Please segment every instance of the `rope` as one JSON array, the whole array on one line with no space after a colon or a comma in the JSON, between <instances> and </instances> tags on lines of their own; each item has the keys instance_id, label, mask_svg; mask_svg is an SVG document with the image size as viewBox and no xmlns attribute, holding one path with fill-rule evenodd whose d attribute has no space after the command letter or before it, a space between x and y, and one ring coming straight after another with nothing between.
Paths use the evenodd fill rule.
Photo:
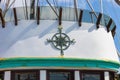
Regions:
<instances>
[{"instance_id":1,"label":"rope","mask_svg":"<svg viewBox=\"0 0 120 80\"><path fill-rule=\"evenodd\" d=\"M12 19L12 15L13 15L11 11L10 22ZM14 8L15 3L14 1L13 6Z\"/></svg>"}]
</instances>

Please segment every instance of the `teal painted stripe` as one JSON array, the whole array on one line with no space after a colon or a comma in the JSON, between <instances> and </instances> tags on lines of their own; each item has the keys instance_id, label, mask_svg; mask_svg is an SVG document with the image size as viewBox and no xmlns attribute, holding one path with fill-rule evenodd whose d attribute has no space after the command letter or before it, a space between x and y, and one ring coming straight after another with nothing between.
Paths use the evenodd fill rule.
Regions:
<instances>
[{"instance_id":1,"label":"teal painted stripe","mask_svg":"<svg viewBox=\"0 0 120 80\"><path fill-rule=\"evenodd\" d=\"M78 59L74 58L4 58L6 59L1 59L0 62L0 69L14 68L21 67L68 67L81 68L85 67L86 68L100 68L109 69L116 70L120 67L120 63L112 61L101 60L89 59L82 59L76 58Z\"/></svg>"}]
</instances>

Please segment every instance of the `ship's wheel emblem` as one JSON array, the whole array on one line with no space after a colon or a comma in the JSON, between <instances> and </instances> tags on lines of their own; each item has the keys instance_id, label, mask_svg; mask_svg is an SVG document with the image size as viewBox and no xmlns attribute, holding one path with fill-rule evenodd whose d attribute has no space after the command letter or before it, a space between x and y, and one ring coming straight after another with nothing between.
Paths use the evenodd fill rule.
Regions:
<instances>
[{"instance_id":1,"label":"ship's wheel emblem","mask_svg":"<svg viewBox=\"0 0 120 80\"><path fill-rule=\"evenodd\" d=\"M54 34L52 38L51 39L47 39L47 42L52 43L53 46L57 49L61 51L61 56L63 56L64 55L63 50L65 50L71 45L69 44L75 43L74 39L72 40L70 40L69 36L64 33L62 33L62 27L60 25L58 28L59 33Z\"/></svg>"}]
</instances>

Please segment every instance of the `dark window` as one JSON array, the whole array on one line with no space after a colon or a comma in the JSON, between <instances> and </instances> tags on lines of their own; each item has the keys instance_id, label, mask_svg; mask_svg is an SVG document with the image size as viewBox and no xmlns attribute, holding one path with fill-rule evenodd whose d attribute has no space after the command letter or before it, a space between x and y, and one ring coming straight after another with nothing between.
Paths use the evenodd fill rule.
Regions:
<instances>
[{"instance_id":1,"label":"dark window","mask_svg":"<svg viewBox=\"0 0 120 80\"><path fill-rule=\"evenodd\" d=\"M74 72L72 71L56 71L52 70L47 72L47 77L48 79L46 80L74 80Z\"/></svg>"},{"instance_id":2,"label":"dark window","mask_svg":"<svg viewBox=\"0 0 120 80\"><path fill-rule=\"evenodd\" d=\"M39 80L39 71L35 70L31 71L12 71L12 79L10 80Z\"/></svg>"},{"instance_id":3,"label":"dark window","mask_svg":"<svg viewBox=\"0 0 120 80\"><path fill-rule=\"evenodd\" d=\"M99 71L81 71L81 80L104 80L104 73Z\"/></svg>"},{"instance_id":4,"label":"dark window","mask_svg":"<svg viewBox=\"0 0 120 80\"><path fill-rule=\"evenodd\" d=\"M4 80L4 72L0 72L0 80Z\"/></svg>"}]
</instances>

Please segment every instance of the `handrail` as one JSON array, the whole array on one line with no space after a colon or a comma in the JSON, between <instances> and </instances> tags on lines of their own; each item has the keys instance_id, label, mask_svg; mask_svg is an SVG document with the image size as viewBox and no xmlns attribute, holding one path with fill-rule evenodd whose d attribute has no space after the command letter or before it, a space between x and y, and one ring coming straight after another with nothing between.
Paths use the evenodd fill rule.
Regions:
<instances>
[{"instance_id":1,"label":"handrail","mask_svg":"<svg viewBox=\"0 0 120 80\"><path fill-rule=\"evenodd\" d=\"M59 20L55 13L54 12L51 8L50 6L39 6L40 11L39 16L40 14L40 20ZM61 15L62 21L71 21L78 22L78 20L76 18L76 14L74 10L75 8L67 7L62 7L63 11L62 9L62 17ZM98 19L96 18L97 17L91 14L91 11L89 10L83 10L83 13L81 21L83 22L96 24L96 23ZM29 12L24 14L24 10L23 7L16 7L16 9L18 21L21 20L26 20L26 18L24 15L28 15L28 19L27 20L30 20L30 7L27 7L28 11ZM95 12L98 17L100 13L103 17L102 16L99 22L99 25L108 26L105 24L108 24L111 19L110 17L104 14L97 12ZM14 14L12 10L14 9L9 9L7 13L6 14L5 18L5 22L14 21L14 17L13 13ZM113 29L115 25L114 21L112 21L108 28L110 29L108 30L112 30ZM75 9L78 9L78 13L80 13L80 9L78 8ZM34 19L31 20L36 20L37 18L37 17L36 15ZM103 19L104 17L104 22L102 21ZM34 10L37 11L37 8ZM58 8L60 7L55 7ZM36 11L35 13L37 13ZM92 15L92 17L90 16Z\"/></svg>"}]
</instances>

